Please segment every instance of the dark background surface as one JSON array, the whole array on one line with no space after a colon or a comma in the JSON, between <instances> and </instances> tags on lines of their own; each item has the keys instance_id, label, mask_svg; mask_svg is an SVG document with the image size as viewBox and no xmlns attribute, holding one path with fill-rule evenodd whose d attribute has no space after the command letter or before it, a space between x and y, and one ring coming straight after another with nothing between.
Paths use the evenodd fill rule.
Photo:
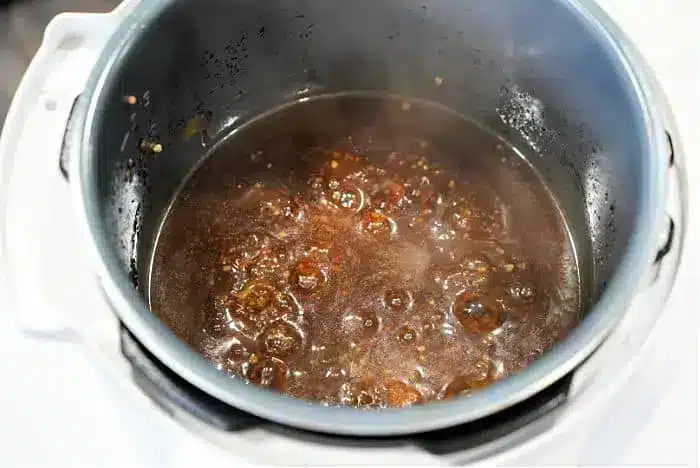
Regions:
<instances>
[{"instance_id":1,"label":"dark background surface","mask_svg":"<svg viewBox=\"0 0 700 468\"><path fill-rule=\"evenodd\" d=\"M112 9L119 4L119 0L0 0L0 125L4 124L4 120L13 96L25 70L41 43L44 29L52 18L62 12L104 12Z\"/></svg>"}]
</instances>

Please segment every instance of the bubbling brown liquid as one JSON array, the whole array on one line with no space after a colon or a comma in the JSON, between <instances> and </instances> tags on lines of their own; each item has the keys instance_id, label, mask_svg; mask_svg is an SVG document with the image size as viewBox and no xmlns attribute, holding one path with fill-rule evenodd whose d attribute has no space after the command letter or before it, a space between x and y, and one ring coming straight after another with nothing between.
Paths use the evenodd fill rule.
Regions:
<instances>
[{"instance_id":1,"label":"bubbling brown liquid","mask_svg":"<svg viewBox=\"0 0 700 468\"><path fill-rule=\"evenodd\" d=\"M291 105L250 123L216 146L179 192L162 227L153 260L150 288L151 307L177 334L222 370L253 383L326 404L367 408L405 406L469 394L523 369L577 323L582 308L576 261L566 224L554 199L526 161L501 140L472 123L436 106L396 99L346 96Z\"/></svg>"}]
</instances>

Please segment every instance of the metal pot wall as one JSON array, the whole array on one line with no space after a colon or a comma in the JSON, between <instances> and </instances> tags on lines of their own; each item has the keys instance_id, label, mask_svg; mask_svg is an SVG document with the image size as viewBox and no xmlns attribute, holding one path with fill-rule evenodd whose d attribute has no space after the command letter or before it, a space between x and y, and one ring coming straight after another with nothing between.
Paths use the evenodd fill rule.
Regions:
<instances>
[{"instance_id":1,"label":"metal pot wall","mask_svg":"<svg viewBox=\"0 0 700 468\"><path fill-rule=\"evenodd\" d=\"M133 361L139 355L159 364L153 368L141 368L170 399L186 401L193 390L205 394L207 415L233 407L262 418L303 429L356 436L389 436L424 432L470 422L513 407L555 384L564 386L574 369L590 355L622 317L648 271L663 257L674 231L659 252L659 238L665 236L664 209L669 152L664 119L655 104L657 96L646 70L614 25L592 2L581 0L544 0L533 9L532 2L503 0L371 2L239 1L144 0L126 17L105 48L73 113L66 162L101 285L125 328L125 352ZM139 286L148 275L149 261L160 222L173 194L204 152L198 139L182 141L177 130L189 119L207 111L212 142L264 111L302 98L348 91L388 92L441 103L484 124L520 148L530 148L532 160L557 195L579 235L575 238L590 306L584 319L569 335L525 370L469 397L404 409L372 411L325 407L245 384L220 372L188 346L150 311ZM164 149L162 157L144 158L138 150L141 139L157 139ZM161 380L169 376L185 380L188 389L174 388ZM541 407L556 400L557 391Z\"/></svg>"}]
</instances>

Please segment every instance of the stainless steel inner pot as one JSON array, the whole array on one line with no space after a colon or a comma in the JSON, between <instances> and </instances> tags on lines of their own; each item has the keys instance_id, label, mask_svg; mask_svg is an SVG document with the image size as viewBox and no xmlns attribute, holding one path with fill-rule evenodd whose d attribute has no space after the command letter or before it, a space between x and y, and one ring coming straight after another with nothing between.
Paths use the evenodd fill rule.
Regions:
<instances>
[{"instance_id":1,"label":"stainless steel inner pot","mask_svg":"<svg viewBox=\"0 0 700 468\"><path fill-rule=\"evenodd\" d=\"M576 0L490 0L434 0L391 2L360 1L143 0L121 25L106 46L75 109L70 140L71 180L102 286L117 315L140 343L172 372L215 399L263 418L304 429L347 435L399 435L433 430L479 419L526 399L569 373L597 347L622 316L656 256L662 224L668 156L664 129L645 70L619 31L592 1ZM404 409L373 411L323 407L243 383L220 372L181 341L149 310L139 285L147 273L155 236L168 203L184 178L205 152L200 138L180 138L189 121L206 111L208 139L213 142L263 111L309 96L348 91L389 92L440 103L485 125L527 153L558 197L574 229L581 270L591 307L580 325L565 339L522 372L469 397ZM163 152L140 151L140 145L161 143Z\"/></svg>"}]
</instances>

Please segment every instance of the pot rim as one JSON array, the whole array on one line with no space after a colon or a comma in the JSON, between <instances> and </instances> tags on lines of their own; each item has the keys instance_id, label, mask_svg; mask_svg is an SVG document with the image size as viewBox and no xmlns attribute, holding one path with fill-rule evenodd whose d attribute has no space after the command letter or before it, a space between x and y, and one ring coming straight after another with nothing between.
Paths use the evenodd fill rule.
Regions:
<instances>
[{"instance_id":1,"label":"pot rim","mask_svg":"<svg viewBox=\"0 0 700 468\"><path fill-rule=\"evenodd\" d=\"M97 117L103 108L104 88L126 55L128 47L145 25L151 24L172 0L143 0L117 28L98 58L76 111L72 146L74 150L70 172L70 183L77 208L79 225L101 286L119 319L154 356L175 373L206 393L241 410L271 421L308 430L351 436L397 436L440 429L480 419L524 400L550 385L571 371L595 350L625 313L640 285L643 275L639 273L649 269L657 248L657 235L662 224L666 185L665 133L662 118L654 109L655 89L644 73L648 71L623 33L593 0L558 0L574 14L580 16L593 35L597 35L616 59L619 70L631 83L644 119L645 145L649 160L648 170L642 176L647 187L638 201L640 208L620 264L598 301L570 334L521 372L504 379L469 397L406 408L363 411L352 408L328 407L247 384L220 371L178 338L152 313L132 284L111 247L101 222L96 199L95 178L90 169L96 156L95 139Z\"/></svg>"}]
</instances>

